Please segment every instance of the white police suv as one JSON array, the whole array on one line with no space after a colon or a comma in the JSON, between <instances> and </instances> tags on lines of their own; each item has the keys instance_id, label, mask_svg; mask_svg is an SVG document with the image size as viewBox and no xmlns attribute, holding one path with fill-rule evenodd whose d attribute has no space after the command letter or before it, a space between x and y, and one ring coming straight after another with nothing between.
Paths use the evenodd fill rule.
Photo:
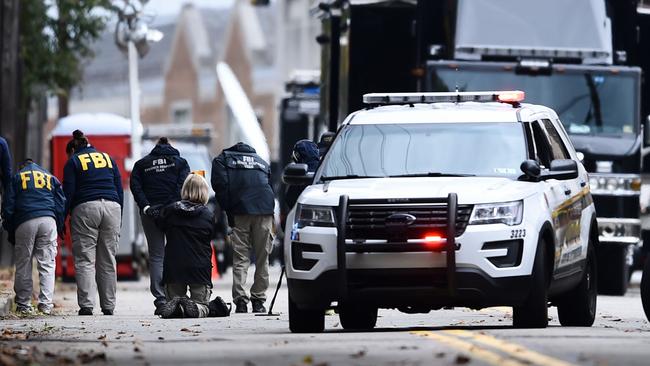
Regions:
<instances>
[{"instance_id":1,"label":"white police suv","mask_svg":"<svg viewBox=\"0 0 650 366\"><path fill-rule=\"evenodd\" d=\"M304 164L289 164L282 177L287 184L308 184L286 221L285 254L289 293L289 323L292 332L318 332L324 329L324 310L336 307L344 329L367 329L375 327L378 308L394 308L406 313L422 313L455 305L477 309L492 306L512 306L514 327L547 327L548 305L557 306L561 325L592 326L596 310L596 262L598 235L595 211L589 189L589 178L555 112L547 107L522 103L525 94L521 91L479 92L365 94L366 109L347 116L315 175L308 173Z\"/></svg>"}]
</instances>

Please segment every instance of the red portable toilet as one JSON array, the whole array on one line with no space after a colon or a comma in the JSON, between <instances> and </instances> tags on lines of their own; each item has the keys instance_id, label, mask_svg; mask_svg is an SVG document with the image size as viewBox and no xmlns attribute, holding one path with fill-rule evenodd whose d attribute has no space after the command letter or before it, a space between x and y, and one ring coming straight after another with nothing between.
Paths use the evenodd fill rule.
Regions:
<instances>
[{"instance_id":1,"label":"red portable toilet","mask_svg":"<svg viewBox=\"0 0 650 366\"><path fill-rule=\"evenodd\" d=\"M52 132L51 141L51 168L53 174L63 182L63 172L64 166L68 159L65 150L67 143L72 137L72 132L77 129L81 130L87 137L90 144L99 150L108 153L115 161L120 171L124 192L124 202L122 224L117 259L117 271L118 279L138 279L140 260L145 253L143 235L136 235L139 222L136 220L137 210L132 196L129 192L129 181L130 171L126 170L125 161L130 156L131 132L131 125L130 120L114 114L104 113L73 114L60 119ZM63 241L59 240L59 247L56 264L56 274L66 281L74 281L75 272L68 218L66 222L66 234Z\"/></svg>"}]
</instances>

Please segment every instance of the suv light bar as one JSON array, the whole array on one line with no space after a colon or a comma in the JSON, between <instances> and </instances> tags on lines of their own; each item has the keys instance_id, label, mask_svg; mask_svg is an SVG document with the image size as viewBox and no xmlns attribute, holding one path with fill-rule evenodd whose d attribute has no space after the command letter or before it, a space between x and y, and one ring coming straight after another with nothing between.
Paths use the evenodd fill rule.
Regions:
<instances>
[{"instance_id":1,"label":"suv light bar","mask_svg":"<svg viewBox=\"0 0 650 366\"><path fill-rule=\"evenodd\" d=\"M363 100L364 104L373 105L398 105L420 103L440 103L445 102L449 103L472 102L499 102L515 104L523 101L525 97L525 92L516 90L514 91L498 91L476 92L449 92L409 93L372 93L363 95Z\"/></svg>"}]
</instances>

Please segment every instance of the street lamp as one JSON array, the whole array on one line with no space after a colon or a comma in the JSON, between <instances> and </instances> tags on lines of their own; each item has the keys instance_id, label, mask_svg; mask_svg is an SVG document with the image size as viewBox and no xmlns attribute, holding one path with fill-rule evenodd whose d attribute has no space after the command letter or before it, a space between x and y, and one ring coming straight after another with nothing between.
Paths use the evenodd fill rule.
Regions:
<instances>
[{"instance_id":1,"label":"street lamp","mask_svg":"<svg viewBox=\"0 0 650 366\"><path fill-rule=\"evenodd\" d=\"M113 9L118 13L118 20L115 31L115 43L120 50L128 54L129 70L130 108L131 130L131 156L126 162L126 167L130 170L141 155L141 147L142 129L140 121L140 95L138 75L138 55L141 59L148 53L151 43L159 42L164 36L162 32L154 29L150 29L146 23L142 18L142 9L148 0L124 0L123 6L113 5Z\"/></svg>"},{"instance_id":2,"label":"street lamp","mask_svg":"<svg viewBox=\"0 0 650 366\"><path fill-rule=\"evenodd\" d=\"M147 54L151 43L160 41L163 37L163 33L154 29L149 29L148 25L141 19L142 9L148 0L123 0L123 6L113 5L113 9L118 15L118 20L115 31L115 43L120 50L128 54L131 133L131 153L129 158L125 160L125 166L128 171L132 171L134 163L141 158L142 126L140 120L140 95L138 75L138 56L142 58ZM134 200L124 200L130 213L136 213ZM134 241L136 236L135 225L130 225L130 237Z\"/></svg>"}]
</instances>

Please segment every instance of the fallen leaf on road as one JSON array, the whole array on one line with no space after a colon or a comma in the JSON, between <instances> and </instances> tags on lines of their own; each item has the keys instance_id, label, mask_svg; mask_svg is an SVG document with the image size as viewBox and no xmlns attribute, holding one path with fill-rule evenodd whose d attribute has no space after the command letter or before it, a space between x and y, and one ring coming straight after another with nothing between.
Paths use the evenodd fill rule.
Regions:
<instances>
[{"instance_id":1,"label":"fallen leaf on road","mask_svg":"<svg viewBox=\"0 0 650 366\"><path fill-rule=\"evenodd\" d=\"M158 340L163 340L166 338L162 337L158 337Z\"/></svg>"},{"instance_id":2,"label":"fallen leaf on road","mask_svg":"<svg viewBox=\"0 0 650 366\"><path fill-rule=\"evenodd\" d=\"M455 360L456 365L457 364L466 364L470 362L471 360L469 357L461 354L458 354Z\"/></svg>"},{"instance_id":3,"label":"fallen leaf on road","mask_svg":"<svg viewBox=\"0 0 650 366\"><path fill-rule=\"evenodd\" d=\"M365 356L367 352L366 350L359 350L359 351L349 356L352 358L360 358Z\"/></svg>"},{"instance_id":4,"label":"fallen leaf on road","mask_svg":"<svg viewBox=\"0 0 650 366\"><path fill-rule=\"evenodd\" d=\"M183 328L179 330L182 332L193 332L189 329L187 328Z\"/></svg>"},{"instance_id":5,"label":"fallen leaf on road","mask_svg":"<svg viewBox=\"0 0 650 366\"><path fill-rule=\"evenodd\" d=\"M120 331L116 334L124 335L122 334L126 334L126 332L124 331Z\"/></svg>"},{"instance_id":6,"label":"fallen leaf on road","mask_svg":"<svg viewBox=\"0 0 650 366\"><path fill-rule=\"evenodd\" d=\"M13 329L9 328L4 328L1 334L0 335L0 339L5 340L26 340L27 336L24 332L18 331L14 331Z\"/></svg>"},{"instance_id":7,"label":"fallen leaf on road","mask_svg":"<svg viewBox=\"0 0 650 366\"><path fill-rule=\"evenodd\" d=\"M106 334L105 334L103 335L102 335L97 338L98 340L102 340L106 339Z\"/></svg>"},{"instance_id":8,"label":"fallen leaf on road","mask_svg":"<svg viewBox=\"0 0 650 366\"><path fill-rule=\"evenodd\" d=\"M313 356L309 355L308 355L303 358L303 363L308 364L313 364Z\"/></svg>"},{"instance_id":9,"label":"fallen leaf on road","mask_svg":"<svg viewBox=\"0 0 650 366\"><path fill-rule=\"evenodd\" d=\"M81 353L77 356L81 363L88 363L96 361L101 361L106 360L106 354L103 352L96 353L92 352L87 352L89 353Z\"/></svg>"}]
</instances>

